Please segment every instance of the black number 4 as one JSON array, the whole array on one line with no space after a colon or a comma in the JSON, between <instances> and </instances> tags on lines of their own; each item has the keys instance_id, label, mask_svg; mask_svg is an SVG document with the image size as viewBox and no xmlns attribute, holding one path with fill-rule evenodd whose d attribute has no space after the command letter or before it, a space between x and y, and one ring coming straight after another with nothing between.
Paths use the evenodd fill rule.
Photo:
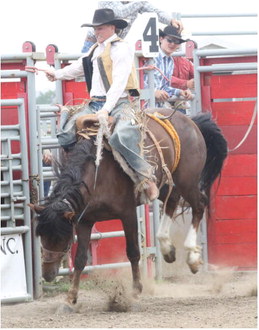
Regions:
<instances>
[{"instance_id":1,"label":"black number 4","mask_svg":"<svg viewBox=\"0 0 259 330\"><path fill-rule=\"evenodd\" d=\"M143 33L143 40L146 41L150 41L151 43L149 50L151 52L157 52L159 51L158 44L158 38L156 26L156 19L155 17L151 17L149 20ZM150 34L149 32L150 30Z\"/></svg>"}]
</instances>

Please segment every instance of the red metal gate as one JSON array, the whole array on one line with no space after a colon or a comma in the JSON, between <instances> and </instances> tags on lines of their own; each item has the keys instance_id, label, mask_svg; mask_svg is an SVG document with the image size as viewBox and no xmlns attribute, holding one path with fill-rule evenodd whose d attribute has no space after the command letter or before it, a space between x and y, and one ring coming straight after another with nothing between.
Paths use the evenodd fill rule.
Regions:
<instances>
[{"instance_id":1,"label":"red metal gate","mask_svg":"<svg viewBox=\"0 0 259 330\"><path fill-rule=\"evenodd\" d=\"M255 105L254 99L257 95L257 74L232 74L228 73L219 74L203 73L201 77L203 110L210 110L217 123L221 128L226 139L230 150L222 174L219 189L214 185L211 201L211 213L207 223L208 231L208 261L212 264L235 267L240 270L256 269L257 265L257 126L256 121L243 144L238 149L231 151L242 139L247 131L254 113ZM228 57L227 63L257 62L257 57ZM203 65L210 65L223 62L220 58L203 59Z\"/></svg>"}]
</instances>

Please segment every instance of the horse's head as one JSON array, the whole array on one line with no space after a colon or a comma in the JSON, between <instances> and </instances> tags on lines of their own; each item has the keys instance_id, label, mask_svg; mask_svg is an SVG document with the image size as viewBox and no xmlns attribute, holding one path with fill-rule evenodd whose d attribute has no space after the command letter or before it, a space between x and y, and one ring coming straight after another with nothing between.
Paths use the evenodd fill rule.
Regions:
<instances>
[{"instance_id":1,"label":"horse's head","mask_svg":"<svg viewBox=\"0 0 259 330\"><path fill-rule=\"evenodd\" d=\"M29 205L37 214L37 219L36 235L41 237L42 253L42 274L44 279L48 282L53 281L57 275L62 258L65 256L69 249L73 238L73 229L72 220L74 213L69 210L69 206L62 201L50 204L45 206L33 205Z\"/></svg>"}]
</instances>

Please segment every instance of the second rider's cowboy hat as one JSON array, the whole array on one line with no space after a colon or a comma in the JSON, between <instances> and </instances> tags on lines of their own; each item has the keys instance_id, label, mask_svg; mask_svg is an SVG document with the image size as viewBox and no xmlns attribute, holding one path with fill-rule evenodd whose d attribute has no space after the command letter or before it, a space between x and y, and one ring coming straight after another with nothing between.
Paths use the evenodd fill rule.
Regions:
<instances>
[{"instance_id":1,"label":"second rider's cowboy hat","mask_svg":"<svg viewBox=\"0 0 259 330\"><path fill-rule=\"evenodd\" d=\"M176 27L172 26L173 25L169 25L165 27L163 31L159 29L159 36L162 37L168 36L169 38L171 37L177 39L177 40L179 43L183 43L187 41L188 41L188 39L186 40L182 39L181 35Z\"/></svg>"},{"instance_id":2,"label":"second rider's cowboy hat","mask_svg":"<svg viewBox=\"0 0 259 330\"><path fill-rule=\"evenodd\" d=\"M86 23L80 26L83 27L95 27L100 26L105 24L109 24L113 25L117 28L119 29L123 29L128 25L127 21L124 20L119 18L116 18L114 13L113 10L106 8L102 9L97 9L94 14L92 23Z\"/></svg>"}]
</instances>

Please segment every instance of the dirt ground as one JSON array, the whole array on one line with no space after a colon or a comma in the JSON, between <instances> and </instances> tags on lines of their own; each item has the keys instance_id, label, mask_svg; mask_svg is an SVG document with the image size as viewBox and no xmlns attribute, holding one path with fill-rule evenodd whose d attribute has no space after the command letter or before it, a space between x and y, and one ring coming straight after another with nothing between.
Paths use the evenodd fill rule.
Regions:
<instances>
[{"instance_id":1,"label":"dirt ground","mask_svg":"<svg viewBox=\"0 0 259 330\"><path fill-rule=\"evenodd\" d=\"M64 303L66 295L68 278L62 278L57 286L59 291L53 291L53 286L49 286L52 290L45 291L41 299L31 302L2 306L2 328L257 328L257 274L253 272L237 272L233 269L210 265L212 271L208 272L200 270L196 275L191 274L186 262L186 251L182 248L191 220L186 217L184 226L181 219L173 223L171 234L176 248L176 262L169 264L162 262L162 276L167 279L159 282L149 279L143 278L143 293L136 299L132 297L130 267L110 274L104 273L91 273L87 279L81 280L81 288L79 292L78 302L71 312ZM61 292L62 284L66 285Z\"/></svg>"},{"instance_id":2,"label":"dirt ground","mask_svg":"<svg viewBox=\"0 0 259 330\"><path fill-rule=\"evenodd\" d=\"M65 293L44 293L43 297L36 301L2 306L2 328L257 328L257 277L255 273L239 273L224 269L208 272L202 272L195 275L190 274L178 275L160 283L156 283L152 280L143 279L144 289L138 299L132 298L130 293L131 281L128 277L129 269L125 272L110 277L93 276L88 279L95 284L88 288L80 289L78 303L72 312L64 305Z\"/></svg>"}]
</instances>

